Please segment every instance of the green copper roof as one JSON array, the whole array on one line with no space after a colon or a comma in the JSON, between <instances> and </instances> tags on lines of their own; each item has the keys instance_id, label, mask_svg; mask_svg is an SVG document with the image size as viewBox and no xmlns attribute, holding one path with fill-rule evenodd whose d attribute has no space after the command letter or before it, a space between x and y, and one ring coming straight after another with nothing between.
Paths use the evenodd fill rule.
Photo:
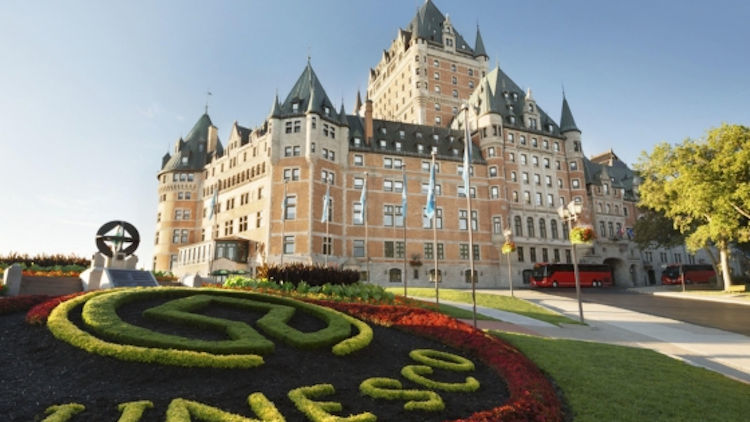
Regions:
<instances>
[{"instance_id":1,"label":"green copper roof","mask_svg":"<svg viewBox=\"0 0 750 422\"><path fill-rule=\"evenodd\" d=\"M560 123L560 131L564 133L568 131L575 131L582 132L577 127L571 111L566 98L563 95L563 100L561 116Z\"/></svg>"},{"instance_id":2,"label":"green copper roof","mask_svg":"<svg viewBox=\"0 0 750 422\"><path fill-rule=\"evenodd\" d=\"M413 37L424 39L438 44L443 46L443 24L445 17L440 11L432 2L431 0L427 0L420 8L417 13L407 27L407 30L411 32ZM456 50L462 52L475 55L474 51L458 32L454 29Z\"/></svg>"},{"instance_id":3,"label":"green copper roof","mask_svg":"<svg viewBox=\"0 0 750 422\"><path fill-rule=\"evenodd\" d=\"M279 107L279 116L304 114L306 112L314 112L334 120L338 120L338 116L333 105L308 60L308 63L285 100Z\"/></svg>"},{"instance_id":4,"label":"green copper roof","mask_svg":"<svg viewBox=\"0 0 750 422\"><path fill-rule=\"evenodd\" d=\"M195 171L201 171L207 160L208 129L213 125L210 118L205 112L194 125L185 138L178 141L177 147L175 152L168 160L166 155L162 161L162 171L178 170Z\"/></svg>"},{"instance_id":5,"label":"green copper roof","mask_svg":"<svg viewBox=\"0 0 750 422\"><path fill-rule=\"evenodd\" d=\"M475 40L474 56L477 57L481 56L488 57L488 56L486 52L484 44L480 33L479 27L477 24L476 42Z\"/></svg>"}]
</instances>

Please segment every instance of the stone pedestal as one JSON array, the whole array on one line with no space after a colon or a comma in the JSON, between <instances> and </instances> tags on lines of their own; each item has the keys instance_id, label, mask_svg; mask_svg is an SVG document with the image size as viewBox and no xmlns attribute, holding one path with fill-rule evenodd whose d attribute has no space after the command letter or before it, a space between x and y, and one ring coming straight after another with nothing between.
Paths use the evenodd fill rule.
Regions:
<instances>
[{"instance_id":1,"label":"stone pedestal","mask_svg":"<svg viewBox=\"0 0 750 422\"><path fill-rule=\"evenodd\" d=\"M90 268L81 273L80 277L82 281L84 291L88 291L103 288L108 288L112 287L112 281L108 279L102 285L102 278L105 274L105 269L135 270L138 260L137 256L133 255L126 256L123 254L113 254L113 257L108 257L99 251L93 255Z\"/></svg>"},{"instance_id":2,"label":"stone pedestal","mask_svg":"<svg viewBox=\"0 0 750 422\"><path fill-rule=\"evenodd\" d=\"M19 264L14 264L4 270L3 283L6 287L8 296L15 296L19 295L21 287L22 275L22 270Z\"/></svg>"}]
</instances>

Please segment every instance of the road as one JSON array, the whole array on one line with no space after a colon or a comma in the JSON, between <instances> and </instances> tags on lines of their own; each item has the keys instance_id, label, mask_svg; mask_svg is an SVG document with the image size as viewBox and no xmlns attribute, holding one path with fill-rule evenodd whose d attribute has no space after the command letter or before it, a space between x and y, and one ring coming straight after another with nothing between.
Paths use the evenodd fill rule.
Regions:
<instances>
[{"instance_id":1,"label":"road","mask_svg":"<svg viewBox=\"0 0 750 422\"><path fill-rule=\"evenodd\" d=\"M620 289L594 289L584 288L582 292L582 301L586 302L597 303L682 321L701 326L714 328L743 335L750 336L750 306L697 300L680 299L635 293ZM544 289L544 293L575 298L575 289Z\"/></svg>"}]
</instances>

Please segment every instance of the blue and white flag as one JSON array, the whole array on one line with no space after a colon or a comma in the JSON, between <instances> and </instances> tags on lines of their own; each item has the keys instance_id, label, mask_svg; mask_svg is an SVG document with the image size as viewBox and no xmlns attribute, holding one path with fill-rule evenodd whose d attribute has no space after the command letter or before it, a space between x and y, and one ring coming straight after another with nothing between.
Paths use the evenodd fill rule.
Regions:
<instances>
[{"instance_id":1,"label":"blue and white flag","mask_svg":"<svg viewBox=\"0 0 750 422\"><path fill-rule=\"evenodd\" d=\"M406 175L404 172L403 178L402 199L401 208L402 206L402 214L404 218L404 221L406 221L407 209L407 182Z\"/></svg>"},{"instance_id":2,"label":"blue and white flag","mask_svg":"<svg viewBox=\"0 0 750 422\"><path fill-rule=\"evenodd\" d=\"M218 200L218 189L214 189L214 191L210 204L210 210L209 219L213 218L215 212L216 204Z\"/></svg>"},{"instance_id":3,"label":"blue and white flag","mask_svg":"<svg viewBox=\"0 0 750 422\"><path fill-rule=\"evenodd\" d=\"M463 177L466 195L469 196L470 190L470 174L472 158L472 154L471 149L472 141L471 141L468 129L468 122L467 125L465 138L466 142L465 141L464 159L463 166L464 168L463 173Z\"/></svg>"},{"instance_id":4,"label":"blue and white flag","mask_svg":"<svg viewBox=\"0 0 750 422\"><path fill-rule=\"evenodd\" d=\"M360 202L362 209L362 221L364 222L366 218L366 210L367 188L367 177L365 177L365 178L362 190L360 197Z\"/></svg>"},{"instance_id":5,"label":"blue and white flag","mask_svg":"<svg viewBox=\"0 0 750 422\"><path fill-rule=\"evenodd\" d=\"M435 213L435 164L433 161L430 172L430 177L429 181L428 190L427 202L424 215L429 219L432 219Z\"/></svg>"},{"instance_id":6,"label":"blue and white flag","mask_svg":"<svg viewBox=\"0 0 750 422\"><path fill-rule=\"evenodd\" d=\"M328 220L329 216L329 212L330 192L330 184L327 184L326 193L324 198L323 199L324 202L323 207L323 213L322 217L321 222L325 222Z\"/></svg>"}]
</instances>

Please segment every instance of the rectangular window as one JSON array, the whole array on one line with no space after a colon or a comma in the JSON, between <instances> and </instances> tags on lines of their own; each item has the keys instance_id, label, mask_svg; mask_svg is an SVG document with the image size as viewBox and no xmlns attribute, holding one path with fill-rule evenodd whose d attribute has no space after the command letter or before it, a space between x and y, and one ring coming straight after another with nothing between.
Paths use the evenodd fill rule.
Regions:
<instances>
[{"instance_id":1,"label":"rectangular window","mask_svg":"<svg viewBox=\"0 0 750 422\"><path fill-rule=\"evenodd\" d=\"M394 242L392 241L385 241L384 244L384 256L386 257L393 258L394 256L395 251L394 246Z\"/></svg>"},{"instance_id":2,"label":"rectangular window","mask_svg":"<svg viewBox=\"0 0 750 422\"><path fill-rule=\"evenodd\" d=\"M297 199L296 195L288 195L286 198L285 216L284 218L288 220L296 218L296 211Z\"/></svg>"},{"instance_id":3,"label":"rectangular window","mask_svg":"<svg viewBox=\"0 0 750 422\"><path fill-rule=\"evenodd\" d=\"M518 260L518 262L524 262L524 248L520 246L516 249Z\"/></svg>"},{"instance_id":4,"label":"rectangular window","mask_svg":"<svg viewBox=\"0 0 750 422\"><path fill-rule=\"evenodd\" d=\"M352 208L352 220L355 225L360 225L364 224L363 211L362 203L360 202L354 202Z\"/></svg>"},{"instance_id":5,"label":"rectangular window","mask_svg":"<svg viewBox=\"0 0 750 422\"><path fill-rule=\"evenodd\" d=\"M493 233L498 234L502 233L502 217L498 216L494 216L496 217L493 217Z\"/></svg>"},{"instance_id":6,"label":"rectangular window","mask_svg":"<svg viewBox=\"0 0 750 422\"><path fill-rule=\"evenodd\" d=\"M293 254L295 250L295 240L294 236L284 236L283 251L284 254Z\"/></svg>"},{"instance_id":7,"label":"rectangular window","mask_svg":"<svg viewBox=\"0 0 750 422\"><path fill-rule=\"evenodd\" d=\"M465 260L469 258L469 249L468 244L463 243L459 245L459 258Z\"/></svg>"},{"instance_id":8,"label":"rectangular window","mask_svg":"<svg viewBox=\"0 0 750 422\"><path fill-rule=\"evenodd\" d=\"M332 255L332 248L333 244L332 237L323 237L322 242L322 254L325 255Z\"/></svg>"},{"instance_id":9,"label":"rectangular window","mask_svg":"<svg viewBox=\"0 0 750 422\"><path fill-rule=\"evenodd\" d=\"M537 259L536 253L536 249L535 247L531 247L529 250L530 260L532 263L536 262L536 257Z\"/></svg>"},{"instance_id":10,"label":"rectangular window","mask_svg":"<svg viewBox=\"0 0 750 422\"><path fill-rule=\"evenodd\" d=\"M293 149L293 156L300 156L301 152L301 147L299 146L294 146Z\"/></svg>"},{"instance_id":11,"label":"rectangular window","mask_svg":"<svg viewBox=\"0 0 750 422\"><path fill-rule=\"evenodd\" d=\"M364 257L365 255L365 247L364 240L353 240L353 249L352 253L354 257Z\"/></svg>"},{"instance_id":12,"label":"rectangular window","mask_svg":"<svg viewBox=\"0 0 750 422\"><path fill-rule=\"evenodd\" d=\"M363 166L363 157L364 156L356 154L358 155L354 155L353 160L353 164L356 166Z\"/></svg>"},{"instance_id":13,"label":"rectangular window","mask_svg":"<svg viewBox=\"0 0 750 422\"><path fill-rule=\"evenodd\" d=\"M436 228L439 229L443 229L443 215L442 208L438 208L435 210L435 214ZM423 207L423 228L432 229L432 219L424 216L425 209Z\"/></svg>"},{"instance_id":14,"label":"rectangular window","mask_svg":"<svg viewBox=\"0 0 750 422\"><path fill-rule=\"evenodd\" d=\"M256 213L256 228L260 228L262 225L262 213L263 212L259 211L257 212Z\"/></svg>"}]
</instances>

